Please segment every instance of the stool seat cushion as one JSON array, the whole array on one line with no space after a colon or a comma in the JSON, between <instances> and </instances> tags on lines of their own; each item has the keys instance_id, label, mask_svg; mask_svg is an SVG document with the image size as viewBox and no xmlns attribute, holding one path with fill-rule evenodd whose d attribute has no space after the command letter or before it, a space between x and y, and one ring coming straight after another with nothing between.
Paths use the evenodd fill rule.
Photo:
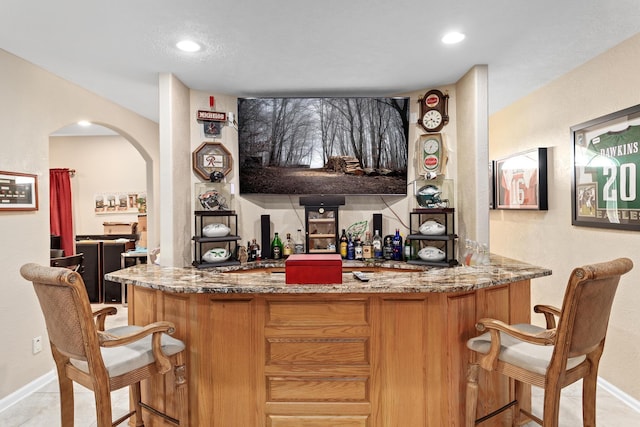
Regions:
<instances>
[{"instance_id":1,"label":"stool seat cushion","mask_svg":"<svg viewBox=\"0 0 640 427\"><path fill-rule=\"evenodd\" d=\"M499 360L537 373L541 375L545 375L551 360L554 346L550 346L538 345L525 342L500 331L501 349L498 358ZM484 354L488 354L491 344L491 337L489 332L468 340L467 347L472 350ZM544 328L529 324L514 324L512 327L526 333L533 334L545 331ZM567 359L567 370L571 369L586 360L584 355Z\"/></svg>"},{"instance_id":2,"label":"stool seat cushion","mask_svg":"<svg viewBox=\"0 0 640 427\"><path fill-rule=\"evenodd\" d=\"M116 377L155 362L152 350L152 335L149 335L128 345L108 348L100 347L104 363L110 377ZM171 356L184 350L185 346L183 342L174 338L167 334L162 334L161 341L163 351L166 355ZM124 336L138 331L143 328L139 326L128 325L113 328L106 330L106 333L118 336ZM79 369L85 372L89 373L87 361L72 359L69 361Z\"/></svg>"}]
</instances>

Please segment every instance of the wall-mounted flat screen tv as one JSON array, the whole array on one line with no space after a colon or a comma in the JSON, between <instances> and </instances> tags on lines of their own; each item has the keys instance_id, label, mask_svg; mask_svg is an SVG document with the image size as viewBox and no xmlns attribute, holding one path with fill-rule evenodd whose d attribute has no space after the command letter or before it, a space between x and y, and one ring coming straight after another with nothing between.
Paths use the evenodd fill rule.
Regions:
<instances>
[{"instance_id":1,"label":"wall-mounted flat screen tv","mask_svg":"<svg viewBox=\"0 0 640 427\"><path fill-rule=\"evenodd\" d=\"M284 98L238 98L239 171L240 194L354 195L407 195L407 181L409 113L409 98L373 97L343 98Z\"/></svg>"}]
</instances>

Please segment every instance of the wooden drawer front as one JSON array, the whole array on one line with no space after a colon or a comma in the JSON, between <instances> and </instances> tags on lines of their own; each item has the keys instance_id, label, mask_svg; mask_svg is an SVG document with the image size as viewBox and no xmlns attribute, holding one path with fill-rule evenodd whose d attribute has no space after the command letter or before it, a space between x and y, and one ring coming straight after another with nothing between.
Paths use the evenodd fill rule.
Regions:
<instances>
[{"instance_id":1,"label":"wooden drawer front","mask_svg":"<svg viewBox=\"0 0 640 427\"><path fill-rule=\"evenodd\" d=\"M366 378L305 378L295 377L291 378L275 377L269 377L267 380L267 400L273 402L363 402L368 400L367 392L368 386Z\"/></svg>"},{"instance_id":2,"label":"wooden drawer front","mask_svg":"<svg viewBox=\"0 0 640 427\"><path fill-rule=\"evenodd\" d=\"M333 325L346 325L350 326L359 325L368 325L368 305L366 300L338 301L332 300L330 301L268 301L267 316L267 326L304 326L306 325L315 327Z\"/></svg>"},{"instance_id":3,"label":"wooden drawer front","mask_svg":"<svg viewBox=\"0 0 640 427\"><path fill-rule=\"evenodd\" d=\"M267 422L267 427L368 427L368 416L281 416L273 415L268 417Z\"/></svg>"},{"instance_id":4,"label":"wooden drawer front","mask_svg":"<svg viewBox=\"0 0 640 427\"><path fill-rule=\"evenodd\" d=\"M369 364L368 339L362 338L346 339L342 338L326 339L319 338L315 339L295 339L267 338L267 350L266 359L267 365L290 365L295 364L299 365L318 364L344 365Z\"/></svg>"}]
</instances>

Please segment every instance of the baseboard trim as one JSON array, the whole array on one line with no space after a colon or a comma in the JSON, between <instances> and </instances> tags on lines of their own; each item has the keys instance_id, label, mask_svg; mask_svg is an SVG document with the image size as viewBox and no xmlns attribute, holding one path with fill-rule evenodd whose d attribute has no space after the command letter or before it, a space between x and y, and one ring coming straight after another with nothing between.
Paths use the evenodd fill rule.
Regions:
<instances>
[{"instance_id":1,"label":"baseboard trim","mask_svg":"<svg viewBox=\"0 0 640 427\"><path fill-rule=\"evenodd\" d=\"M12 393L1 399L0 400L0 413L37 391L56 378L55 370L51 370L42 376L29 383Z\"/></svg>"},{"instance_id":2,"label":"baseboard trim","mask_svg":"<svg viewBox=\"0 0 640 427\"><path fill-rule=\"evenodd\" d=\"M640 414L640 402L634 398L600 377L598 377L598 385L619 400Z\"/></svg>"}]
</instances>

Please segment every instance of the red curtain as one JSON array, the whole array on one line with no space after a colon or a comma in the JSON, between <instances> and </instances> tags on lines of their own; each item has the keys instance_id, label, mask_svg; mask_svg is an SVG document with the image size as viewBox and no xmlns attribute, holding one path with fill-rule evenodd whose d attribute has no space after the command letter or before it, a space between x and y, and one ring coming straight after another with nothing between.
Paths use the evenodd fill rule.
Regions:
<instances>
[{"instance_id":1,"label":"red curtain","mask_svg":"<svg viewBox=\"0 0 640 427\"><path fill-rule=\"evenodd\" d=\"M50 169L50 231L52 235L59 235L61 238L61 247L64 251L64 256L70 256L75 254L74 234L73 228L72 209L72 198L69 169Z\"/></svg>"}]
</instances>

